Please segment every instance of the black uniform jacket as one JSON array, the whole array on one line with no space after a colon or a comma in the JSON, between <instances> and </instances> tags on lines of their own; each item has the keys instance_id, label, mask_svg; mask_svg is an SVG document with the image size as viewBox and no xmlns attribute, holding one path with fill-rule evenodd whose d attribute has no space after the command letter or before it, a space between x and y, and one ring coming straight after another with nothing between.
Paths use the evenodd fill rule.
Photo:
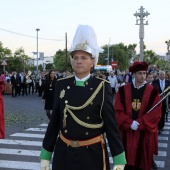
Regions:
<instances>
[{"instance_id":1,"label":"black uniform jacket","mask_svg":"<svg viewBox=\"0 0 170 170\"><path fill-rule=\"evenodd\" d=\"M157 79L153 81L152 84L154 86L157 88L160 94L164 92L161 90L159 79ZM170 86L170 81L169 80L165 80L165 86L164 90ZM162 102L163 105L166 105L166 100L165 98ZM170 92L168 91L161 96L164 97L164 94L165 96L167 92ZM170 101L169 102L170 104Z\"/></svg>"},{"instance_id":2,"label":"black uniform jacket","mask_svg":"<svg viewBox=\"0 0 170 170\"><path fill-rule=\"evenodd\" d=\"M47 129L43 143L43 148L50 152L54 151L53 164L53 170L65 170L69 169L82 170L86 169L91 170L102 170L102 149L101 144L94 144L93 146L85 147L73 148L69 147L64 143L61 140L58 136L60 132L67 138L73 140L84 140L92 138L100 134L106 133L107 138L110 148L113 157L118 155L123 152L123 148L117 124L113 107L113 98L110 84L107 81L93 77L90 77L85 83L84 87L78 86L75 85L75 77L71 77L62 80L58 80L56 84L55 93L55 99L53 113ZM100 124L103 120L104 124L101 128L94 128L94 129L85 127L77 123L70 114L68 111L66 114L66 126L64 127L63 121L64 115L64 111L66 104L71 106L78 107L84 105L91 96L102 81L104 82L104 84L92 102L83 109L77 110L71 110L77 118L82 121L89 124ZM107 161L106 159L108 170L109 168L109 161L106 153Z\"/></svg>"}]
</instances>

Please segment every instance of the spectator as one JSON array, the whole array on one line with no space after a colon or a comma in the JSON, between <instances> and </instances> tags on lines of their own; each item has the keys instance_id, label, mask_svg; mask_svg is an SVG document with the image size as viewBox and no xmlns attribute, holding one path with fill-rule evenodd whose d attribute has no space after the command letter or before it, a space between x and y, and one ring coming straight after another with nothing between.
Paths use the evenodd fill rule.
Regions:
<instances>
[{"instance_id":1,"label":"spectator","mask_svg":"<svg viewBox=\"0 0 170 170\"><path fill-rule=\"evenodd\" d=\"M0 80L0 139L4 139L5 137L5 133L4 118L4 108L3 97L2 93L4 92L4 82Z\"/></svg>"}]
</instances>

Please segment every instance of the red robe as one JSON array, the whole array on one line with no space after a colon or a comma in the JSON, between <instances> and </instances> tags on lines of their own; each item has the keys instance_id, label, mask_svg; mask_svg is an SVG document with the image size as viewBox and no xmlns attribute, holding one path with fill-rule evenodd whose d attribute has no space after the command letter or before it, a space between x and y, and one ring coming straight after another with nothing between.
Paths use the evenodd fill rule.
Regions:
<instances>
[{"instance_id":1,"label":"red robe","mask_svg":"<svg viewBox=\"0 0 170 170\"><path fill-rule=\"evenodd\" d=\"M151 168L153 158L153 154L157 155L158 153L158 123L160 119L161 115L161 104L160 104L150 112L146 113L153 106L160 100L159 94L157 90L151 85L147 84L143 95L141 107L139 111L138 118L135 120L140 123L138 130L134 131L130 128L131 125L133 121L132 116L132 83L127 84L127 85L120 87L118 92L117 93L114 106L118 123L119 128L121 133L125 151L126 154L127 164L128 165L134 166L145 170L150 170Z\"/></svg>"},{"instance_id":2,"label":"red robe","mask_svg":"<svg viewBox=\"0 0 170 170\"><path fill-rule=\"evenodd\" d=\"M3 98L2 94L4 90L4 84L1 80L0 83L0 139L4 139L5 135L4 132L5 134L4 120L4 107Z\"/></svg>"}]
</instances>

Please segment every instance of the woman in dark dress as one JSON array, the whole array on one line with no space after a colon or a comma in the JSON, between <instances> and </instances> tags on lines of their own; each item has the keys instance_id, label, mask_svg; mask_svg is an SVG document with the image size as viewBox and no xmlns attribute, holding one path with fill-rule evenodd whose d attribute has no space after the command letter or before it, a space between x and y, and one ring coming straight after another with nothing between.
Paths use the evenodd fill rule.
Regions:
<instances>
[{"instance_id":1,"label":"woman in dark dress","mask_svg":"<svg viewBox=\"0 0 170 170\"><path fill-rule=\"evenodd\" d=\"M5 87L4 86L4 82L0 80L0 139L4 139L5 137L5 132L4 117L4 108L3 95L2 95L4 91Z\"/></svg>"},{"instance_id":2,"label":"woman in dark dress","mask_svg":"<svg viewBox=\"0 0 170 170\"><path fill-rule=\"evenodd\" d=\"M55 76L55 72L52 70L50 70L48 75L47 76L45 81L44 94L42 98L42 102L44 103L45 101L45 105L44 109L46 110L47 117L50 119L52 112L53 108L54 98L55 84L57 80Z\"/></svg>"}]
</instances>

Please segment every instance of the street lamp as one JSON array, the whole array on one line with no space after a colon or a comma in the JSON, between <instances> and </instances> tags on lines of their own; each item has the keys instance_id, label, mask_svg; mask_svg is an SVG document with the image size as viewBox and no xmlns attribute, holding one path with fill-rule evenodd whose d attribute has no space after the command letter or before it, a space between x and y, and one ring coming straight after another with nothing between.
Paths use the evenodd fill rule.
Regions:
<instances>
[{"instance_id":1,"label":"street lamp","mask_svg":"<svg viewBox=\"0 0 170 170\"><path fill-rule=\"evenodd\" d=\"M108 54L107 61L107 65L109 65L109 58L110 52L109 47L110 49L110 43L111 39L109 37L108 49Z\"/></svg>"},{"instance_id":2,"label":"street lamp","mask_svg":"<svg viewBox=\"0 0 170 170\"><path fill-rule=\"evenodd\" d=\"M136 25L139 25L140 26L139 31L140 45L140 61L143 61L143 46L144 32L144 25L148 25L148 21L147 20L144 24L144 19L145 21L144 17L146 17L151 14L147 12L148 11L144 12L144 8L141 6L142 7L138 10L141 12L137 13L137 12L133 15L136 16ZM137 18L138 16L139 18L139 19ZM140 23L137 22L139 21Z\"/></svg>"},{"instance_id":3,"label":"street lamp","mask_svg":"<svg viewBox=\"0 0 170 170\"><path fill-rule=\"evenodd\" d=\"M38 73L38 31L40 31L40 29L38 28L36 29L37 33L37 75Z\"/></svg>"}]
</instances>

